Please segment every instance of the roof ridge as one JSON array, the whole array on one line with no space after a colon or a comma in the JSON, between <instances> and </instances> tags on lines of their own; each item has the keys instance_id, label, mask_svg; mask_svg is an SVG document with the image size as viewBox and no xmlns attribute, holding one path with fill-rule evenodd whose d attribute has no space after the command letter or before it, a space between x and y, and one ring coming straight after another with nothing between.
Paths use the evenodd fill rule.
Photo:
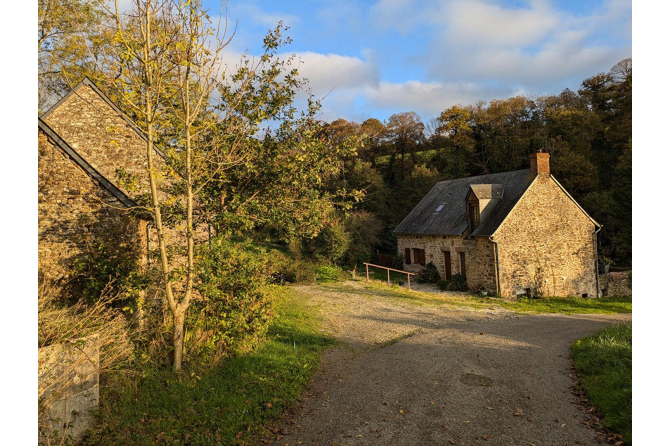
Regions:
<instances>
[{"instance_id":1,"label":"roof ridge","mask_svg":"<svg viewBox=\"0 0 670 446\"><path fill-rule=\"evenodd\" d=\"M144 141L148 141L147 137L134 121L128 117L126 113L122 110L96 85L88 76L84 76L84 78L69 92L38 118L46 119L70 97L75 94L78 90L84 86L88 86L92 88L94 92L98 94L102 100L110 106ZM165 154L153 143L153 147L157 154L163 158L165 158Z\"/></svg>"},{"instance_id":2,"label":"roof ridge","mask_svg":"<svg viewBox=\"0 0 670 446\"><path fill-rule=\"evenodd\" d=\"M515 173L519 173L527 171L530 171L530 167L526 169L522 169L511 171L497 172L493 173L483 174L473 176L463 177L445 180L438 181L436 184L438 184L453 181L473 179L489 176L493 175L508 174Z\"/></svg>"}]
</instances>

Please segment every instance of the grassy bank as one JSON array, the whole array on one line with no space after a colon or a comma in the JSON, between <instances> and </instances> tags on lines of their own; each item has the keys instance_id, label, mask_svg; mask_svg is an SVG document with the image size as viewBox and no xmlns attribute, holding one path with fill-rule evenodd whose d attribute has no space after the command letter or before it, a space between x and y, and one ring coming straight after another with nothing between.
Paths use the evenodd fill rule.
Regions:
<instances>
[{"instance_id":1,"label":"grassy bank","mask_svg":"<svg viewBox=\"0 0 670 446\"><path fill-rule=\"evenodd\" d=\"M606 425L609 429L622 435L628 444L632 444L632 323L623 323L604 328L591 336L575 341L572 346L572 355L574 359L574 364L579 376L579 384L584 390L599 414L603 417Z\"/></svg>"},{"instance_id":2,"label":"grassy bank","mask_svg":"<svg viewBox=\"0 0 670 446\"><path fill-rule=\"evenodd\" d=\"M365 282L365 276L354 282L350 281L324 285L325 287L334 291L356 293L370 296L370 298L388 298L398 302L403 302L416 305L444 305L482 309L504 308L514 312L527 313L599 314L632 313L632 297L610 297L598 299L576 298L558 298L522 299L518 302L499 298L484 297L462 293L439 292L441 293L422 292L395 285L390 286L386 285L386 272L384 272L383 282L375 281Z\"/></svg>"},{"instance_id":3,"label":"grassy bank","mask_svg":"<svg viewBox=\"0 0 670 446\"><path fill-rule=\"evenodd\" d=\"M318 321L304 304L304 296L299 295L289 288L277 288L280 300L278 315L271 326L267 342L253 353L225 360L221 365L206 371L187 370L178 376L170 370L153 370L142 377L126 383L125 391L103 394L101 405L101 423L96 432L88 438L87 444L134 444L138 445L173 444L207 445L218 444L242 444L262 429L262 425L280 417L284 410L294 405L320 363L321 351L335 342L320 333Z\"/></svg>"}]
</instances>

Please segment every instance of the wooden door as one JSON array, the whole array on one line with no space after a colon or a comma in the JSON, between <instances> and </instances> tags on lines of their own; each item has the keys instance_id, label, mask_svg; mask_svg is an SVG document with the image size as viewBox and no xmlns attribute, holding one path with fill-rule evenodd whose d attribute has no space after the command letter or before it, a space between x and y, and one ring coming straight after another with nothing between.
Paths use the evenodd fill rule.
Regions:
<instances>
[{"instance_id":1,"label":"wooden door","mask_svg":"<svg viewBox=\"0 0 670 446\"><path fill-rule=\"evenodd\" d=\"M449 282L451 281L452 272L451 261L451 255L450 251L444 251L445 271L445 280Z\"/></svg>"}]
</instances>

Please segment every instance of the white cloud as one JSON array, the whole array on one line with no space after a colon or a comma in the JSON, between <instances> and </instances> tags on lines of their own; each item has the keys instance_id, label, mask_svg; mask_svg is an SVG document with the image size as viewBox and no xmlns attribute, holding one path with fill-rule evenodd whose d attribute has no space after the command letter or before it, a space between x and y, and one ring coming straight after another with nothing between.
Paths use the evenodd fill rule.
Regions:
<instances>
[{"instance_id":1,"label":"white cloud","mask_svg":"<svg viewBox=\"0 0 670 446\"><path fill-rule=\"evenodd\" d=\"M500 6L489 2L468 0L460 0L445 4L439 17L448 20L448 26L446 30L448 40L459 45L484 45L489 47L510 46L523 46L536 44L544 38L561 23L561 14L551 8L543 2L534 2L527 8L506 9Z\"/></svg>"},{"instance_id":2,"label":"white cloud","mask_svg":"<svg viewBox=\"0 0 670 446\"><path fill-rule=\"evenodd\" d=\"M488 90L483 86L472 83L449 83L409 81L400 83L381 82L378 88L367 88L364 93L368 101L375 106L386 109L395 109L399 111L416 111L425 120L435 117L443 110L457 104L467 105L485 97L495 98L497 92L493 90Z\"/></svg>"},{"instance_id":3,"label":"white cloud","mask_svg":"<svg viewBox=\"0 0 670 446\"><path fill-rule=\"evenodd\" d=\"M249 4L240 4L233 8L230 15L233 19L239 16L249 17L254 23L274 27L281 21L284 26L294 26L300 21L299 17L287 13L275 12L265 12L255 5Z\"/></svg>"},{"instance_id":4,"label":"white cloud","mask_svg":"<svg viewBox=\"0 0 670 446\"><path fill-rule=\"evenodd\" d=\"M618 23L625 31L626 23L630 24L630 3L627 10L626 1L612 0L588 15L578 16L572 13L555 9L545 1L539 0L526 2L526 7L520 8L503 7L497 2L457 0L434 9L432 23L437 27L428 56L421 60L427 68L429 79L447 82L460 82L464 80L479 82L507 83L510 88L518 88L540 94L557 92L567 87L576 88L575 83L608 68L619 60L630 56L631 48L607 43L600 37ZM568 80L574 84L567 85Z\"/></svg>"},{"instance_id":5,"label":"white cloud","mask_svg":"<svg viewBox=\"0 0 670 446\"><path fill-rule=\"evenodd\" d=\"M308 79L311 90L317 96L322 96L327 94L332 90L338 91L344 89L358 88L366 86L373 86L379 83L379 74L378 69L373 63L361 60L360 58L335 54L322 54L310 52L297 53L292 65L297 67L301 77ZM282 58L288 58L289 54L283 54Z\"/></svg>"}]
</instances>

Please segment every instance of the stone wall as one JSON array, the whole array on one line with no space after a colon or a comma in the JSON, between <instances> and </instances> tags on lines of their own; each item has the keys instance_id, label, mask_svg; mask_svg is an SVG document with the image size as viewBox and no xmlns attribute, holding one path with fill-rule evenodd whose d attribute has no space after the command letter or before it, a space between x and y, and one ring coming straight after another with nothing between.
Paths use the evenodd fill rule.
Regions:
<instances>
[{"instance_id":1,"label":"stone wall","mask_svg":"<svg viewBox=\"0 0 670 446\"><path fill-rule=\"evenodd\" d=\"M70 435L76 440L80 439L86 429L91 428L96 421L92 410L98 409L99 397L99 350L97 336L73 340L63 344L49 346L38 349L38 390L39 412L39 435L41 444L52 435L58 440Z\"/></svg>"},{"instance_id":2,"label":"stone wall","mask_svg":"<svg viewBox=\"0 0 670 446\"><path fill-rule=\"evenodd\" d=\"M461 274L460 253L465 252L467 284L470 290L486 289L493 292L496 290L495 261L493 245L486 237L475 237L471 239L465 239L459 236L435 235L399 235L397 236L398 254L404 256L405 248L416 248L425 250L425 258L426 264L432 261L438 269L441 277L445 278L445 251L449 251L451 255L451 268L452 274ZM404 271L416 272L422 269L421 265L404 263Z\"/></svg>"},{"instance_id":3,"label":"stone wall","mask_svg":"<svg viewBox=\"0 0 670 446\"><path fill-rule=\"evenodd\" d=\"M69 144L73 149L106 178L118 187L131 198L137 198L138 194L150 192L148 188L146 142L123 117L116 112L90 85L81 84L70 96L44 118L45 122ZM130 176L137 178L138 189L129 188L118 175L120 169ZM154 158L158 166L163 161L157 154Z\"/></svg>"},{"instance_id":4,"label":"stone wall","mask_svg":"<svg viewBox=\"0 0 670 446\"><path fill-rule=\"evenodd\" d=\"M67 279L71 274L73 263L77 258L96 246L98 242L108 242L117 247L128 247L131 251L136 248L139 257L144 223L129 216L126 208L110 192L95 181L78 165L74 162L43 133L38 131L38 265L45 279Z\"/></svg>"},{"instance_id":5,"label":"stone wall","mask_svg":"<svg viewBox=\"0 0 670 446\"><path fill-rule=\"evenodd\" d=\"M493 236L494 240L499 243L499 252L501 293L503 297L514 297L517 293L529 288L534 292L547 296L581 296L596 297L595 244L595 227L591 220L587 217L550 176L542 175L537 177Z\"/></svg>"},{"instance_id":6,"label":"stone wall","mask_svg":"<svg viewBox=\"0 0 670 446\"><path fill-rule=\"evenodd\" d=\"M612 272L605 274L599 275L599 282L603 297L604 296L632 296L631 280L630 277L632 273L631 271L625 271L623 272Z\"/></svg>"}]
</instances>

